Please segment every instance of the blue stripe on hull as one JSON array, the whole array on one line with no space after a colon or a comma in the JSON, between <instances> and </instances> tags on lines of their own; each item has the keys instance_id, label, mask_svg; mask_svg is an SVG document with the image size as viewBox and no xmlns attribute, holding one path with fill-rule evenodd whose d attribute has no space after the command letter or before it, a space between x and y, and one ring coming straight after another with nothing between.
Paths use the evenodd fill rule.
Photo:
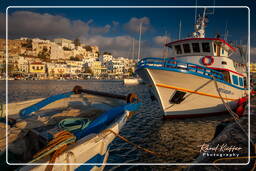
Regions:
<instances>
[{"instance_id":1,"label":"blue stripe on hull","mask_svg":"<svg viewBox=\"0 0 256 171\"><path fill-rule=\"evenodd\" d=\"M80 165L79 167L74 170L77 171L87 171L91 170L94 166L100 167L102 166L101 164L97 165L87 165L85 164L96 163L103 163L104 161L105 155L106 157L107 152L103 155L98 154L86 162L85 161L84 165Z\"/></svg>"}]
</instances>

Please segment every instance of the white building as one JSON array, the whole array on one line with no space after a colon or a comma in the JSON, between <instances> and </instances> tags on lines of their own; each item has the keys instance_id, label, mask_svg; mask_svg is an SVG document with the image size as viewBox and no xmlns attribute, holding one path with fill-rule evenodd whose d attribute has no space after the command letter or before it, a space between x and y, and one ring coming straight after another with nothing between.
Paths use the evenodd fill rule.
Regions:
<instances>
[{"instance_id":1,"label":"white building","mask_svg":"<svg viewBox=\"0 0 256 171\"><path fill-rule=\"evenodd\" d=\"M54 59L52 60L59 59L64 59L67 57L64 55L64 51L63 48L59 45L55 43L51 43L50 55L50 59Z\"/></svg>"},{"instance_id":2,"label":"white building","mask_svg":"<svg viewBox=\"0 0 256 171\"><path fill-rule=\"evenodd\" d=\"M117 75L122 75L124 72L124 64L122 60L116 59L114 59L105 63L106 67L108 70L109 71L114 74Z\"/></svg>"},{"instance_id":3,"label":"white building","mask_svg":"<svg viewBox=\"0 0 256 171\"><path fill-rule=\"evenodd\" d=\"M58 39L53 39L53 43L54 42L58 44L62 47L65 47L71 50L75 49L75 46L72 40L70 40L62 38L56 38Z\"/></svg>"},{"instance_id":4,"label":"white building","mask_svg":"<svg viewBox=\"0 0 256 171\"><path fill-rule=\"evenodd\" d=\"M113 57L112 55L108 54L102 54L104 55L100 56L100 61L103 63L105 63L109 61L112 61Z\"/></svg>"},{"instance_id":5,"label":"white building","mask_svg":"<svg viewBox=\"0 0 256 171\"><path fill-rule=\"evenodd\" d=\"M47 72L50 77L60 77L66 74L68 74L68 66L64 63L48 63L46 64L47 68Z\"/></svg>"}]
</instances>

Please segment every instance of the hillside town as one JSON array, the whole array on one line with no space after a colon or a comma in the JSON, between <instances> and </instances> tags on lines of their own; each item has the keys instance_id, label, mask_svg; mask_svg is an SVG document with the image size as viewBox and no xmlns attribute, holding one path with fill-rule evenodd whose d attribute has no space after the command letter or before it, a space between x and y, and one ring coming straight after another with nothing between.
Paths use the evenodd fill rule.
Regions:
<instances>
[{"instance_id":1,"label":"hillside town","mask_svg":"<svg viewBox=\"0 0 256 171\"><path fill-rule=\"evenodd\" d=\"M44 79L110 79L121 79L130 77L133 75L136 61L135 60L122 57L113 57L110 52L101 52L97 46L88 45L81 43L79 39L71 40L60 38L50 40L35 38L29 39L31 38L21 37L23 38L12 40L8 40L8 75L9 79L43 80ZM0 39L0 79L5 79L6 71L6 61L5 57L6 49L6 39Z\"/></svg>"}]
</instances>

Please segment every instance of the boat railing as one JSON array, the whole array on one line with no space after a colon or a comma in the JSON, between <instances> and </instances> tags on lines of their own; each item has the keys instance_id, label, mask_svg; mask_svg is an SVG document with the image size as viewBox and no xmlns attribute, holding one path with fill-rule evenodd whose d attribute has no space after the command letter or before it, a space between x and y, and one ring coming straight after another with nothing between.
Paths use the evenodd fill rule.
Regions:
<instances>
[{"instance_id":1,"label":"boat railing","mask_svg":"<svg viewBox=\"0 0 256 171\"><path fill-rule=\"evenodd\" d=\"M199 65L191 63L184 62L179 60L169 59L171 58L166 59L162 58L157 58L151 57L149 58L145 58L141 59L138 63L138 68L148 66L160 67L165 68L172 68L182 70L184 70L201 74L211 76L213 76L218 79L223 80L224 80L224 76L221 72L215 71L217 70L212 69Z\"/></svg>"}]
</instances>

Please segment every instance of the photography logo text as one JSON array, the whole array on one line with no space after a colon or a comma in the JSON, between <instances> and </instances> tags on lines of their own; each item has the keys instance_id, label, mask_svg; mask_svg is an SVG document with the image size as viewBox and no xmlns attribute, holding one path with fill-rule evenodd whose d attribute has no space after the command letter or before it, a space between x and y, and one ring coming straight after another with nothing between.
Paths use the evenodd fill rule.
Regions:
<instances>
[{"instance_id":1,"label":"photography logo text","mask_svg":"<svg viewBox=\"0 0 256 171\"><path fill-rule=\"evenodd\" d=\"M216 157L239 157L239 151L243 148L233 145L224 144L210 145L205 143L203 144L198 146L200 149L200 153L203 153L203 156Z\"/></svg>"}]
</instances>

